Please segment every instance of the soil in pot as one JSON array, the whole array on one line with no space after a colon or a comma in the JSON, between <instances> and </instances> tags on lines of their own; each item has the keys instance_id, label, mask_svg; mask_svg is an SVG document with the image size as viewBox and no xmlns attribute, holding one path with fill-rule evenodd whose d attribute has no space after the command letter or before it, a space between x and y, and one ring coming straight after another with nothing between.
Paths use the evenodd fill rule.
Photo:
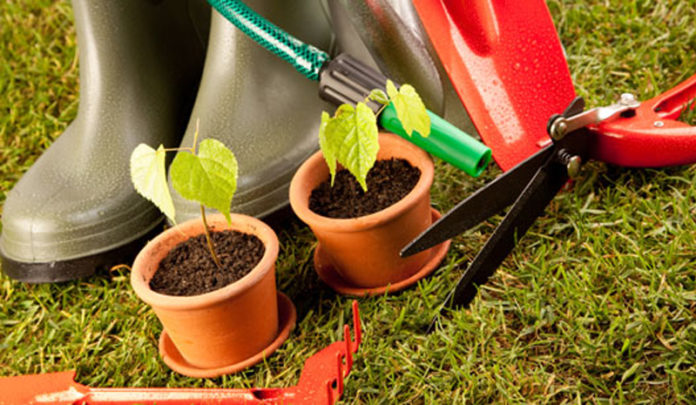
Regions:
<instances>
[{"instance_id":1,"label":"soil in pot","mask_svg":"<svg viewBox=\"0 0 696 405\"><path fill-rule=\"evenodd\" d=\"M368 174L366 179L368 192L364 192L354 176L347 170L343 169L337 172L333 187L329 178L312 191L309 201L309 209L320 215L332 218L354 218L371 214L382 210L396 203L408 194L415 186L420 178L421 172L417 167L413 167L407 160L394 158L386 160L378 160Z\"/></svg>"},{"instance_id":2,"label":"soil in pot","mask_svg":"<svg viewBox=\"0 0 696 405\"><path fill-rule=\"evenodd\" d=\"M176 245L160 263L149 284L153 291L163 294L177 296L190 296L202 294L222 288L240 279L250 272L259 262L264 255L265 249L262 241L256 236L232 230L210 232L217 255L222 265L219 269L215 263L208 248L204 233Z\"/></svg>"}]
</instances>

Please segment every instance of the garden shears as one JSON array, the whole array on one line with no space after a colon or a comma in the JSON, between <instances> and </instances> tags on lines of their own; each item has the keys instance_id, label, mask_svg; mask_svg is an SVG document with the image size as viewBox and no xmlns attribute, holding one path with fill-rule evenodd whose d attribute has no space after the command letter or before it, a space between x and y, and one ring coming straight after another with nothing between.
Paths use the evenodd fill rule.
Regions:
<instances>
[{"instance_id":1,"label":"garden shears","mask_svg":"<svg viewBox=\"0 0 696 405\"><path fill-rule=\"evenodd\" d=\"M467 306L476 295L478 286L483 285L513 249L518 239L522 237L568 180L577 176L583 163L591 159L628 167L657 167L696 163L696 127L677 120L682 113L695 107L693 101L696 97L696 74L676 87L650 100L640 103L630 94L623 94L618 103L585 111L585 101L580 97L574 98L563 113L551 116L547 124L547 141L544 147L461 202L405 247L400 255L408 256L429 248L463 232L512 204L507 214L478 254L473 260L447 298L444 307Z\"/></svg>"}]
</instances>

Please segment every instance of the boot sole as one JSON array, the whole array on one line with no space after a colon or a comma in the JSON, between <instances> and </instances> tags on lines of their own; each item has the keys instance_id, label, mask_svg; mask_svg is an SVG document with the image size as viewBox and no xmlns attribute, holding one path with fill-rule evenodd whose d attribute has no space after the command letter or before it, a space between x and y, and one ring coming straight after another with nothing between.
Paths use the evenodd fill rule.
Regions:
<instances>
[{"instance_id":1,"label":"boot sole","mask_svg":"<svg viewBox=\"0 0 696 405\"><path fill-rule=\"evenodd\" d=\"M21 262L8 258L0 249L0 261L2 265L2 271L9 277L18 281L32 284L64 282L91 276L99 272L105 272L114 266L121 264L132 264L135 257L145 244L161 232L162 220L143 236L117 248L89 256L62 261L42 262Z\"/></svg>"}]
</instances>

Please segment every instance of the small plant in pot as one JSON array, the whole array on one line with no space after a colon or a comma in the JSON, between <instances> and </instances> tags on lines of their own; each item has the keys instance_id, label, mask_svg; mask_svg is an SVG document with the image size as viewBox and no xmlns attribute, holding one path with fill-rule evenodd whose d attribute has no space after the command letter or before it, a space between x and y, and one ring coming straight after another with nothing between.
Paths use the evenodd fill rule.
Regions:
<instances>
[{"instance_id":1,"label":"small plant in pot","mask_svg":"<svg viewBox=\"0 0 696 405\"><path fill-rule=\"evenodd\" d=\"M177 154L169 169L173 187L184 197L201 203L201 218L188 221L170 228L148 243L135 259L131 275L131 283L137 295L154 309L164 328L160 337L159 348L164 361L175 371L194 377L213 377L234 372L255 364L273 352L287 337L295 321L295 310L291 301L275 289L275 263L278 252L278 238L269 226L252 217L228 213L236 187L237 165L234 154L219 141L206 139L183 152ZM161 146L156 150L142 143L131 154L131 177L137 191L152 201L174 222L174 207L165 176L165 154L168 150ZM205 206L219 210L222 214L206 215Z\"/></svg>"},{"instance_id":2,"label":"small plant in pot","mask_svg":"<svg viewBox=\"0 0 696 405\"><path fill-rule=\"evenodd\" d=\"M433 180L434 168L432 160L426 152L394 134L379 133L374 112L363 101L354 105L342 104L332 117L323 112L319 136L320 151L304 162L293 178L290 187L290 202L293 210L301 220L310 226L318 241L314 256L314 266L321 279L338 292L353 295L379 294L389 291L394 292L411 285L434 270L445 256L449 246L449 241L413 256L401 258L398 253L405 245L428 227L440 214L430 207L430 187ZM426 137L430 131L430 122L423 103L412 86L405 84L398 89L388 80L385 91L373 90L367 98L385 106L392 102L405 130L410 135L414 130Z\"/></svg>"}]
</instances>

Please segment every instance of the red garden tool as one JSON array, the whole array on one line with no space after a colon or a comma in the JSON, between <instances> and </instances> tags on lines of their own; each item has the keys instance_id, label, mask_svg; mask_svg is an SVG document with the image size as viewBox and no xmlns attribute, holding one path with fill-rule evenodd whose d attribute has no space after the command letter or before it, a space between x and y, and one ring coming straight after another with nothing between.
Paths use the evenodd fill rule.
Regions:
<instances>
[{"instance_id":1,"label":"red garden tool","mask_svg":"<svg viewBox=\"0 0 696 405\"><path fill-rule=\"evenodd\" d=\"M582 163L591 158L631 167L676 165L696 162L696 128L676 119L688 108L695 108L691 100L696 99L696 74L672 90L641 104L630 94L623 94L619 102L609 106L584 110L585 104L582 98L576 97L561 115L555 114L548 119L547 132L548 145L461 202L402 250L402 256L408 256L436 245L468 229L512 204L511 208L482 249L474 259L446 300L446 307L467 305L475 297L479 285L484 284L514 247L518 239L522 237L562 187L580 171Z\"/></svg>"},{"instance_id":2,"label":"red garden tool","mask_svg":"<svg viewBox=\"0 0 696 405\"><path fill-rule=\"evenodd\" d=\"M531 0L516 2L496 0L414 0L415 7L446 71L484 142L492 149L494 159L503 170L509 170L549 144L550 140L545 133L548 118L565 107L576 96L561 44L544 0ZM605 136L598 137L592 157L611 163L631 167L654 167L689 163L693 161L694 129L677 119L687 101L696 97L696 80L692 77L670 91L643 103L630 119L618 119L596 124L594 128Z\"/></svg>"},{"instance_id":3,"label":"red garden tool","mask_svg":"<svg viewBox=\"0 0 696 405\"><path fill-rule=\"evenodd\" d=\"M227 405L278 404L333 404L341 397L344 387L344 378L350 373L353 362L353 354L357 352L361 339L360 317L357 302L353 301L352 305L355 340L352 340L349 325L344 325L344 341L336 342L314 355L306 361L298 385L287 388L217 389L155 388L90 388L74 381L74 371L0 378L0 405L71 404L90 405L107 404L111 405L142 404L172 405L211 404Z\"/></svg>"},{"instance_id":4,"label":"red garden tool","mask_svg":"<svg viewBox=\"0 0 696 405\"><path fill-rule=\"evenodd\" d=\"M689 108L694 109L693 101L696 100L696 74L689 78L669 91L641 103L634 116L601 122L590 127L603 136L596 137L596 146L593 151L593 158L614 164L630 167L659 167L694 163L696 159L696 128L677 119Z\"/></svg>"},{"instance_id":5,"label":"red garden tool","mask_svg":"<svg viewBox=\"0 0 696 405\"><path fill-rule=\"evenodd\" d=\"M446 300L445 307L467 305L475 296L478 286L485 283L569 178L577 175L583 162L590 158L628 167L655 167L696 163L696 128L677 120L696 96L696 75L670 90L641 104L631 94L624 94L616 105L584 111L584 99L576 97L561 45L544 1L507 2L500 0L414 0L415 7L452 82L482 138L492 149L494 157L503 170L511 169L460 203L402 250L402 256L407 256L431 247L460 233L512 205L504 219L470 265ZM563 115L555 114L567 106Z\"/></svg>"},{"instance_id":6,"label":"red garden tool","mask_svg":"<svg viewBox=\"0 0 696 405\"><path fill-rule=\"evenodd\" d=\"M549 116L563 109L576 96L561 44L544 0L507 1L497 0L414 0L414 5L429 37L455 89L484 142L492 149L494 159L503 170L510 169L547 145L549 140L544 135L545 126Z\"/></svg>"}]
</instances>

